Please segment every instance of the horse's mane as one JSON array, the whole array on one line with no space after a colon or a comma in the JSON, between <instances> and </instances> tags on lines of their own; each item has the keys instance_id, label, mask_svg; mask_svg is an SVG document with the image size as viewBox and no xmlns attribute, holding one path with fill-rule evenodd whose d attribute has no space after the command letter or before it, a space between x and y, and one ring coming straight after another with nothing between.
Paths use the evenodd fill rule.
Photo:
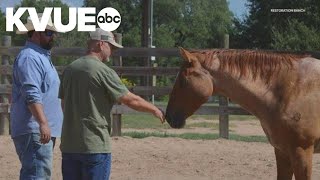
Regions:
<instances>
[{"instance_id":1,"label":"horse's mane","mask_svg":"<svg viewBox=\"0 0 320 180\"><path fill-rule=\"evenodd\" d=\"M197 52L205 55L205 61L210 61L204 63L208 63L213 60L216 55L220 61L220 71L228 71L232 73L237 73L241 76L248 75L250 72L255 80L258 76L259 78L266 80L267 84L273 76L274 77L281 69L285 68L289 69L293 67L293 61L297 61L305 57L310 57L310 54L279 51L246 50L224 49L216 49L212 50L207 50L191 51L191 53Z\"/></svg>"}]
</instances>

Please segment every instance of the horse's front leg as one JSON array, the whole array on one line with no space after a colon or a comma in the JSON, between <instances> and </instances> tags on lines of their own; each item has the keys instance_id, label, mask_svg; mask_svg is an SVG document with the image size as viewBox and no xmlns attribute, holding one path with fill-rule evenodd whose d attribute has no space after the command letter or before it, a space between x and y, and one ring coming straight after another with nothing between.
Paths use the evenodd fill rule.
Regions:
<instances>
[{"instance_id":1,"label":"horse's front leg","mask_svg":"<svg viewBox=\"0 0 320 180\"><path fill-rule=\"evenodd\" d=\"M291 164L290 158L288 154L285 154L278 150L279 149L274 148L276 158L277 168L277 180L291 180L293 175L293 170Z\"/></svg>"},{"instance_id":2,"label":"horse's front leg","mask_svg":"<svg viewBox=\"0 0 320 180\"><path fill-rule=\"evenodd\" d=\"M293 148L292 151L291 153L290 151L290 159L292 164L294 175L296 180L311 180L312 168L312 158L314 150L314 146L312 145L306 148L298 147Z\"/></svg>"}]
</instances>

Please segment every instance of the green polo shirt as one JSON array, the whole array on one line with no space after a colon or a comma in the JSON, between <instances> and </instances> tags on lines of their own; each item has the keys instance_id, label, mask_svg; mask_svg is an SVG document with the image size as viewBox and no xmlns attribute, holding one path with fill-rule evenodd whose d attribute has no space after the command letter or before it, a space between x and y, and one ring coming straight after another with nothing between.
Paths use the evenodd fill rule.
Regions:
<instances>
[{"instance_id":1,"label":"green polo shirt","mask_svg":"<svg viewBox=\"0 0 320 180\"><path fill-rule=\"evenodd\" d=\"M60 148L63 153L111 153L111 139L109 134L111 129L111 110L113 106L120 97L128 93L128 89L124 85L115 71L111 69L94 56L85 56L78 59L66 67L63 73L60 86L59 97L64 100L64 119L63 123Z\"/></svg>"}]
</instances>

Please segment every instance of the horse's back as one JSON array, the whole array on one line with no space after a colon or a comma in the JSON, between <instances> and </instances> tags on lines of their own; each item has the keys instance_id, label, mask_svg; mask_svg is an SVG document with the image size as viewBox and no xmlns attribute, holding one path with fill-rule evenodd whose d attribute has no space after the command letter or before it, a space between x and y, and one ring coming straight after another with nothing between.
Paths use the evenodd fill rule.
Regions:
<instances>
[{"instance_id":1,"label":"horse's back","mask_svg":"<svg viewBox=\"0 0 320 180\"><path fill-rule=\"evenodd\" d=\"M307 57L302 59L301 59L298 64L299 64L298 66L300 73L304 73L301 75L309 75L311 77L313 75L319 75L320 73L320 60L311 57ZM315 78L320 78L320 77L312 77Z\"/></svg>"}]
</instances>

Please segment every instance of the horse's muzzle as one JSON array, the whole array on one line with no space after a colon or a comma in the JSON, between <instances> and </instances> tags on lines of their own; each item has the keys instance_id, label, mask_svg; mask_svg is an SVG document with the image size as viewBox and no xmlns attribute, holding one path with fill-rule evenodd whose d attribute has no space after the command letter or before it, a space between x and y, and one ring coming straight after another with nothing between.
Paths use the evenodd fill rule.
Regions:
<instances>
[{"instance_id":1,"label":"horse's muzzle","mask_svg":"<svg viewBox=\"0 0 320 180\"><path fill-rule=\"evenodd\" d=\"M165 115L166 120L172 128L180 128L184 127L186 120L184 113L176 112L171 112L167 110L166 113L166 117Z\"/></svg>"}]
</instances>

